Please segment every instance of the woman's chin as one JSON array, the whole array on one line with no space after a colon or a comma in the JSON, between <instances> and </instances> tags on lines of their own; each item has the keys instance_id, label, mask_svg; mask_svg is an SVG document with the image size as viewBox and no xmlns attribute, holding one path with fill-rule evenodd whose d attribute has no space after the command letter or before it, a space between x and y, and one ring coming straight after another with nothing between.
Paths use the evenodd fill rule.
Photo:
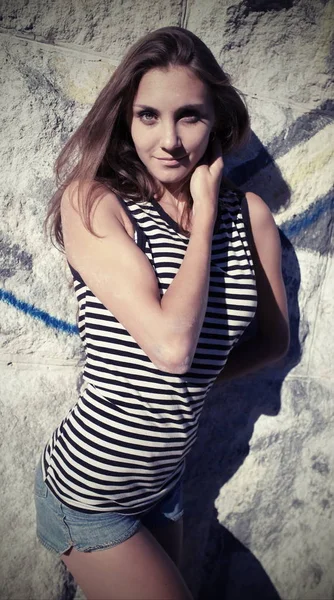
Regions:
<instances>
[{"instance_id":1,"label":"woman's chin","mask_svg":"<svg viewBox=\"0 0 334 600\"><path fill-rule=\"evenodd\" d=\"M187 182L190 178L190 173L182 173L180 172L178 173L163 174L159 173L160 174L154 173L153 175L156 180L160 183L166 187L167 186L181 186Z\"/></svg>"}]
</instances>

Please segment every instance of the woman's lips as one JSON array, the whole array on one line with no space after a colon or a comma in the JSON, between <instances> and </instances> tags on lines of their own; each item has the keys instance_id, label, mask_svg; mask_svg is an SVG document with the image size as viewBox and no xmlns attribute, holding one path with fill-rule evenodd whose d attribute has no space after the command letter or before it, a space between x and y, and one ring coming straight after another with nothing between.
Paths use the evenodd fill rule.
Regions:
<instances>
[{"instance_id":1,"label":"woman's lips","mask_svg":"<svg viewBox=\"0 0 334 600\"><path fill-rule=\"evenodd\" d=\"M154 157L158 160L166 164L171 165L175 165L185 158L187 158L187 155L177 158L164 158Z\"/></svg>"}]
</instances>

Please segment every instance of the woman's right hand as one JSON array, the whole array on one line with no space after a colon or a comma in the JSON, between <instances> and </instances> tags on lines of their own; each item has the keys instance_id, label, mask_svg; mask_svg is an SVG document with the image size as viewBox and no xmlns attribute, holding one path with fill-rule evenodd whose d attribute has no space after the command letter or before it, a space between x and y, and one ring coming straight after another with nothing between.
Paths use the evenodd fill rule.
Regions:
<instances>
[{"instance_id":1,"label":"woman's right hand","mask_svg":"<svg viewBox=\"0 0 334 600\"><path fill-rule=\"evenodd\" d=\"M209 142L207 149L202 158L197 164L191 176L190 183L190 191L193 201L193 219L206 219L212 220L215 222L217 214L219 192L224 164L222 154L221 145L218 139L216 138Z\"/></svg>"}]
</instances>

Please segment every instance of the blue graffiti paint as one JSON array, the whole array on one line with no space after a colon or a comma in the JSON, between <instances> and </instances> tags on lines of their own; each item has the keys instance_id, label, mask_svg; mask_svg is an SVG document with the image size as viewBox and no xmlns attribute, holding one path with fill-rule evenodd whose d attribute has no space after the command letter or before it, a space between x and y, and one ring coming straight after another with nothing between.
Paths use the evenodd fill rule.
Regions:
<instances>
[{"instance_id":1,"label":"blue graffiti paint","mask_svg":"<svg viewBox=\"0 0 334 600\"><path fill-rule=\"evenodd\" d=\"M293 217L281 225L280 228L288 238L292 238L298 235L303 231L303 232L311 226L315 224L322 214L328 212L332 211L334 199L334 193L331 194L312 204L302 213Z\"/></svg>"},{"instance_id":2,"label":"blue graffiti paint","mask_svg":"<svg viewBox=\"0 0 334 600\"><path fill-rule=\"evenodd\" d=\"M0 288L0 300L32 317L41 321L47 326L52 328L72 335L80 333L79 332L77 325L70 324L60 319L50 316L47 312L37 308L33 305L18 299L10 292Z\"/></svg>"}]
</instances>

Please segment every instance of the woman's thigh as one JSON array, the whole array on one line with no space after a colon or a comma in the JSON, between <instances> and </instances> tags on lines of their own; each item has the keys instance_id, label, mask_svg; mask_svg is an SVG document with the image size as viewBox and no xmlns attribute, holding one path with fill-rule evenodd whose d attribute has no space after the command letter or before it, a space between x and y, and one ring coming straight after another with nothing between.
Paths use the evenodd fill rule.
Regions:
<instances>
[{"instance_id":1,"label":"woman's thigh","mask_svg":"<svg viewBox=\"0 0 334 600\"><path fill-rule=\"evenodd\" d=\"M147 528L142 525L138 532L125 541L108 549L91 552L81 552L72 547L68 554L63 554L61 558L86 596L88 600L192 600L192 597L179 571L171 559Z\"/></svg>"},{"instance_id":2,"label":"woman's thigh","mask_svg":"<svg viewBox=\"0 0 334 600\"><path fill-rule=\"evenodd\" d=\"M181 566L182 559L183 537L183 516L176 522L171 521L167 524L162 526L147 526L150 532L164 549L174 562L178 568Z\"/></svg>"}]
</instances>

